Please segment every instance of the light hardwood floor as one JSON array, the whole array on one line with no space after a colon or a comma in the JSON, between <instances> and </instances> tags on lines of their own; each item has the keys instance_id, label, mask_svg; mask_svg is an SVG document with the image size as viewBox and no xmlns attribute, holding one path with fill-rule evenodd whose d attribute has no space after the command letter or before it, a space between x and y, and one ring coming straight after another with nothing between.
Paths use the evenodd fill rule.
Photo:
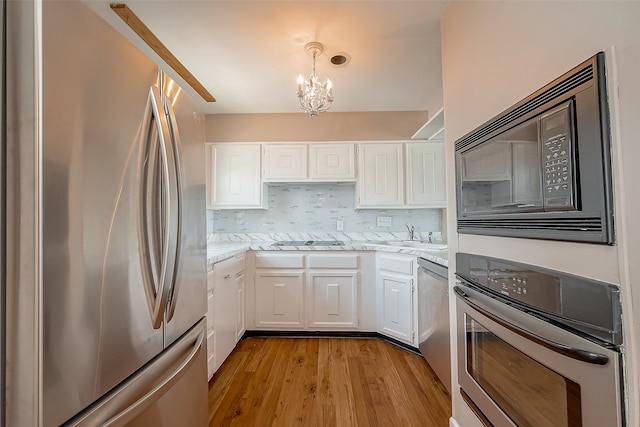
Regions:
<instances>
[{"instance_id":1,"label":"light hardwood floor","mask_svg":"<svg viewBox=\"0 0 640 427\"><path fill-rule=\"evenodd\" d=\"M451 399L445 388L422 357L377 339L307 338L249 338L241 341L209 383L209 426L275 426L346 427L351 426L446 427L451 413Z\"/></svg>"}]
</instances>

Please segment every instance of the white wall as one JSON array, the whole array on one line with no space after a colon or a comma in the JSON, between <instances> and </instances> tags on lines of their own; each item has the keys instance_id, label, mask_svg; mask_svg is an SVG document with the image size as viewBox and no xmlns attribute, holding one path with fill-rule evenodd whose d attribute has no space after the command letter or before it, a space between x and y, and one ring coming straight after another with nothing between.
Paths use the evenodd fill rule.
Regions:
<instances>
[{"instance_id":1,"label":"white wall","mask_svg":"<svg viewBox=\"0 0 640 427\"><path fill-rule=\"evenodd\" d=\"M211 114L206 116L206 142L251 142L316 141L369 141L392 140L407 140L431 117L431 112L421 111L400 111L398 112L354 112L348 113L326 112L312 118L304 113L244 114Z\"/></svg>"},{"instance_id":2,"label":"white wall","mask_svg":"<svg viewBox=\"0 0 640 427\"><path fill-rule=\"evenodd\" d=\"M523 261L619 284L623 294L629 402L628 425L640 425L638 394L638 314L633 311L633 303L640 304L640 297L633 298L640 290L640 266L632 265L640 250L640 226L633 223L632 213L640 207L640 199L633 190L640 175L636 159L640 159L638 144L640 100L639 88L640 2L610 1L589 2L579 1L457 1L451 3L443 15L442 24L443 73L449 204L448 215L450 251L482 252L490 255ZM613 128L612 141L616 211L617 245L612 247L597 245L462 235L455 234L454 141L601 50L606 52ZM458 393L453 391L453 411L455 420L462 426L480 425L461 399ZM450 253L450 277L452 281L456 263ZM454 385L458 374L454 372Z\"/></svg>"}]
</instances>

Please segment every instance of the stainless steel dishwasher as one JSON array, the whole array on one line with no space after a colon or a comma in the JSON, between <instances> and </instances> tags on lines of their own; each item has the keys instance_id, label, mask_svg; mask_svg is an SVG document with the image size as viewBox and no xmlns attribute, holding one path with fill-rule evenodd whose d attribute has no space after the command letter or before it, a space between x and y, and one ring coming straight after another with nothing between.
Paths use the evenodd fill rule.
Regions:
<instances>
[{"instance_id":1,"label":"stainless steel dishwasher","mask_svg":"<svg viewBox=\"0 0 640 427\"><path fill-rule=\"evenodd\" d=\"M440 265L423 258L418 258L418 327L419 347L420 351L448 391L451 392L451 368L449 318L449 307L448 298L449 294L448 283L448 269Z\"/></svg>"}]
</instances>

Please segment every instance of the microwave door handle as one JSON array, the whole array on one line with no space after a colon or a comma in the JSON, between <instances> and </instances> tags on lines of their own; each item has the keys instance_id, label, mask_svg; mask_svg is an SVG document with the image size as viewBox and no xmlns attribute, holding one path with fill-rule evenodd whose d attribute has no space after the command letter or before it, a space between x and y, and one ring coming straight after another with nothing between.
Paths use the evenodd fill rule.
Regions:
<instances>
[{"instance_id":1,"label":"microwave door handle","mask_svg":"<svg viewBox=\"0 0 640 427\"><path fill-rule=\"evenodd\" d=\"M467 304L490 319L509 330L529 340L545 347L555 352L576 360L597 365L605 365L609 362L609 357L605 355L585 350L580 349L553 341L527 331L499 317L472 301L470 296L459 287L455 285L454 290L458 296L462 298Z\"/></svg>"}]
</instances>

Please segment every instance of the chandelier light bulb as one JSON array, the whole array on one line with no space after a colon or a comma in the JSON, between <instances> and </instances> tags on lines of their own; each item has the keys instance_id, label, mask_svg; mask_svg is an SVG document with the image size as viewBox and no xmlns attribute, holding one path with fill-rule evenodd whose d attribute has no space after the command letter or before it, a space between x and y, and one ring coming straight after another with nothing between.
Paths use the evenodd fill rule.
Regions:
<instances>
[{"instance_id":1,"label":"chandelier light bulb","mask_svg":"<svg viewBox=\"0 0 640 427\"><path fill-rule=\"evenodd\" d=\"M316 57L324 51L323 45L318 42L310 42L305 46L305 50L313 56L313 62L312 73L306 82L301 74L297 77L297 95L302 109L308 113L310 117L315 117L321 112L327 111L333 101L332 88L332 82L326 77L320 81L316 75Z\"/></svg>"}]
</instances>

